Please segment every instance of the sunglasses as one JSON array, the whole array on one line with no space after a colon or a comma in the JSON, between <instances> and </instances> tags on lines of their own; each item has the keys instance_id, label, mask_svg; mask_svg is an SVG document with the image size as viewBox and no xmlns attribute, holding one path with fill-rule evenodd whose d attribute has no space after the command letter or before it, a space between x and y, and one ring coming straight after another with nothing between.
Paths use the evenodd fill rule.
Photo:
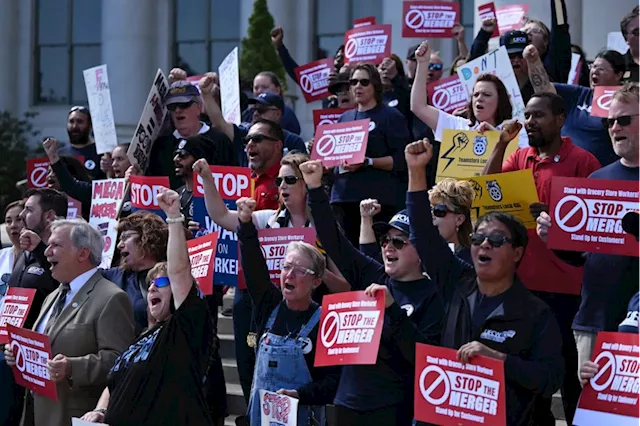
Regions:
<instances>
[{"instance_id":1,"label":"sunglasses","mask_svg":"<svg viewBox=\"0 0 640 426\"><path fill-rule=\"evenodd\" d=\"M161 288L166 287L170 285L170 282L168 277L159 277L157 278L153 279L151 283L157 287L155 288Z\"/></svg>"},{"instance_id":2,"label":"sunglasses","mask_svg":"<svg viewBox=\"0 0 640 426\"><path fill-rule=\"evenodd\" d=\"M494 248L502 247L505 243L513 243L511 238L500 235L494 234L488 235L477 233L473 233L470 235L471 239L471 244L475 246L479 246L486 240L488 240L489 244Z\"/></svg>"},{"instance_id":3,"label":"sunglasses","mask_svg":"<svg viewBox=\"0 0 640 426\"><path fill-rule=\"evenodd\" d=\"M188 108L192 106L195 102L194 100L184 103L174 103L167 105L167 107L168 111L173 112L177 109L179 108L183 110Z\"/></svg>"},{"instance_id":4,"label":"sunglasses","mask_svg":"<svg viewBox=\"0 0 640 426\"><path fill-rule=\"evenodd\" d=\"M432 212L433 216L440 218L441 218L445 217L448 213L452 212L453 214L453 211L449 210L447 206L443 204L440 204L432 206Z\"/></svg>"},{"instance_id":5,"label":"sunglasses","mask_svg":"<svg viewBox=\"0 0 640 426\"><path fill-rule=\"evenodd\" d=\"M508 55L510 59L517 58L522 59L523 57L523 52L517 52L513 53L509 53Z\"/></svg>"},{"instance_id":6,"label":"sunglasses","mask_svg":"<svg viewBox=\"0 0 640 426\"><path fill-rule=\"evenodd\" d=\"M69 114L70 114L74 112L80 112L84 113L88 115L90 114L89 110L86 107L82 106L74 106L69 110Z\"/></svg>"},{"instance_id":7,"label":"sunglasses","mask_svg":"<svg viewBox=\"0 0 640 426\"><path fill-rule=\"evenodd\" d=\"M443 64L435 63L429 63L428 66L428 70L435 71L439 71L443 69Z\"/></svg>"},{"instance_id":8,"label":"sunglasses","mask_svg":"<svg viewBox=\"0 0 640 426\"><path fill-rule=\"evenodd\" d=\"M275 178L275 183L276 187L280 187L282 183L283 182L284 182L288 185L292 185L296 184L299 179L297 176L291 175L287 175L289 176L279 177L279 176Z\"/></svg>"},{"instance_id":9,"label":"sunglasses","mask_svg":"<svg viewBox=\"0 0 640 426\"><path fill-rule=\"evenodd\" d=\"M315 275L315 271L310 269L299 266L297 266L289 264L284 264L282 268L282 272L284 272L286 276L287 275L291 274L291 276L296 277L307 275Z\"/></svg>"},{"instance_id":10,"label":"sunglasses","mask_svg":"<svg viewBox=\"0 0 640 426\"><path fill-rule=\"evenodd\" d=\"M621 116L613 118L603 118L602 121L604 127L608 129L614 126L615 123L617 122L620 126L625 127L630 125L633 117L640 115L638 114L634 114L636 115L631 115Z\"/></svg>"},{"instance_id":11,"label":"sunglasses","mask_svg":"<svg viewBox=\"0 0 640 426\"><path fill-rule=\"evenodd\" d=\"M278 139L266 135L260 134L256 134L252 135L247 135L244 139L244 141L245 145L250 143L251 142L256 143L260 143L264 141L264 140L273 141L278 141Z\"/></svg>"},{"instance_id":12,"label":"sunglasses","mask_svg":"<svg viewBox=\"0 0 640 426\"><path fill-rule=\"evenodd\" d=\"M350 86L354 87L358 85L358 83L360 83L362 87L366 87L370 85L371 81L370 79L350 79L349 82Z\"/></svg>"},{"instance_id":13,"label":"sunglasses","mask_svg":"<svg viewBox=\"0 0 640 426\"><path fill-rule=\"evenodd\" d=\"M379 241L381 247L384 248L390 243L391 243L393 247L397 250L401 250L402 249L408 244L407 240L399 236L395 236L391 237L387 235L386 235L382 237L381 237Z\"/></svg>"}]
</instances>

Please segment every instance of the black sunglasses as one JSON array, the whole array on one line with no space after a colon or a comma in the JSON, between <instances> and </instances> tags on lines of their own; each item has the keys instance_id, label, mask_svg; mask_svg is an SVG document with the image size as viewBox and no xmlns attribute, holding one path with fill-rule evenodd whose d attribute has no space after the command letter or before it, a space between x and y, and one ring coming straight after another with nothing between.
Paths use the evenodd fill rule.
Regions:
<instances>
[{"instance_id":1,"label":"black sunglasses","mask_svg":"<svg viewBox=\"0 0 640 426\"><path fill-rule=\"evenodd\" d=\"M360 86L366 87L370 85L371 81L370 79L350 79L349 82L350 86L355 87L359 83L362 85Z\"/></svg>"},{"instance_id":2,"label":"black sunglasses","mask_svg":"<svg viewBox=\"0 0 640 426\"><path fill-rule=\"evenodd\" d=\"M640 114L634 114L636 115L631 115L621 116L613 118L603 118L602 121L604 127L608 129L609 128L613 127L616 122L617 121L620 126L625 127L630 125L632 120L632 117L638 116Z\"/></svg>"},{"instance_id":3,"label":"black sunglasses","mask_svg":"<svg viewBox=\"0 0 640 426\"><path fill-rule=\"evenodd\" d=\"M260 143L264 141L265 140L274 141L278 141L278 139L266 135L260 134L255 134L253 135L247 135L244 139L244 141L245 145L251 142L256 143Z\"/></svg>"},{"instance_id":4,"label":"black sunglasses","mask_svg":"<svg viewBox=\"0 0 640 426\"><path fill-rule=\"evenodd\" d=\"M497 248L502 247L505 243L509 243L514 244L511 238L500 235L494 234L487 235L478 233L473 233L470 235L471 239L471 244L475 246L480 246L486 239L492 247Z\"/></svg>"},{"instance_id":5,"label":"black sunglasses","mask_svg":"<svg viewBox=\"0 0 640 426\"><path fill-rule=\"evenodd\" d=\"M429 63L428 65L428 69L434 71L439 71L443 69L443 64L435 63Z\"/></svg>"},{"instance_id":6,"label":"black sunglasses","mask_svg":"<svg viewBox=\"0 0 640 426\"><path fill-rule=\"evenodd\" d=\"M282 183L283 181L288 185L293 185L300 179L296 176L292 175L286 175L288 176L281 177L279 176L275 178L275 184L278 188Z\"/></svg>"},{"instance_id":7,"label":"black sunglasses","mask_svg":"<svg viewBox=\"0 0 640 426\"><path fill-rule=\"evenodd\" d=\"M187 109L192 106L195 102L194 100L184 103L174 103L167 105L167 109L172 112L179 108L185 110L183 109Z\"/></svg>"},{"instance_id":8,"label":"black sunglasses","mask_svg":"<svg viewBox=\"0 0 640 426\"><path fill-rule=\"evenodd\" d=\"M396 250L400 250L404 248L408 243L409 242L401 237L397 236L395 236L391 237L387 235L382 236L379 241L381 248L385 248L390 242Z\"/></svg>"},{"instance_id":9,"label":"black sunglasses","mask_svg":"<svg viewBox=\"0 0 640 426\"><path fill-rule=\"evenodd\" d=\"M447 206L443 204L440 204L432 206L432 212L433 216L440 218L442 218L446 216L449 212L453 211L449 210Z\"/></svg>"},{"instance_id":10,"label":"black sunglasses","mask_svg":"<svg viewBox=\"0 0 640 426\"><path fill-rule=\"evenodd\" d=\"M82 106L73 106L69 111L68 115L69 114L70 114L77 111L81 112L85 114L90 115L90 113L88 109L86 107Z\"/></svg>"}]
</instances>

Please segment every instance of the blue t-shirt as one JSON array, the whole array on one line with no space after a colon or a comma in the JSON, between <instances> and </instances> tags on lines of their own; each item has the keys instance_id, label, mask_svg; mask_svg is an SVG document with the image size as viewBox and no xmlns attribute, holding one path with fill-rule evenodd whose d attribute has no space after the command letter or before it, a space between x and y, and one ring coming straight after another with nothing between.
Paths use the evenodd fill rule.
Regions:
<instances>
[{"instance_id":1,"label":"blue t-shirt","mask_svg":"<svg viewBox=\"0 0 640 426\"><path fill-rule=\"evenodd\" d=\"M283 129L283 130L287 130L297 135L301 134L301 130L299 122L295 113L289 106L285 104L284 108L284 112L279 123ZM253 119L253 112L252 108L248 108L243 111L242 115L242 119L243 123L251 123Z\"/></svg>"},{"instance_id":2,"label":"blue t-shirt","mask_svg":"<svg viewBox=\"0 0 640 426\"><path fill-rule=\"evenodd\" d=\"M587 87L554 83L557 93L565 100L566 114L566 120L562 130L562 136L566 136L570 137L573 143L578 146L591 152L598 160L603 167L614 162L618 158L613 150L612 144L607 129L604 128L600 117L595 117L590 115L593 95L593 90Z\"/></svg>"},{"instance_id":3,"label":"blue t-shirt","mask_svg":"<svg viewBox=\"0 0 640 426\"><path fill-rule=\"evenodd\" d=\"M573 329L587 332L614 331L625 316L625 304L638 289L638 281L639 265L637 257L592 253L587 253L585 263L581 294L581 304L578 312L573 322ZM589 178L598 179L639 181L639 168L625 167L619 160L592 173Z\"/></svg>"},{"instance_id":4,"label":"blue t-shirt","mask_svg":"<svg viewBox=\"0 0 640 426\"><path fill-rule=\"evenodd\" d=\"M331 203L338 203L342 202L357 203L364 199L369 198L377 199L381 205L397 207L397 193L402 186L398 176L406 172L406 163L404 157L404 148L410 140L410 134L405 117L397 110L381 102L371 110L360 112L356 109L349 110L342 114L337 122L346 122L366 119L370 119L369 132L366 153L366 157L373 158L392 156L394 163L392 172L365 166L354 172L340 173L340 168L334 168L334 181L331 193Z\"/></svg>"},{"instance_id":5,"label":"blue t-shirt","mask_svg":"<svg viewBox=\"0 0 640 426\"><path fill-rule=\"evenodd\" d=\"M618 328L618 332L631 333L638 333L639 301L639 293L637 292L631 299L628 305L626 318L621 322Z\"/></svg>"},{"instance_id":6,"label":"blue t-shirt","mask_svg":"<svg viewBox=\"0 0 640 426\"><path fill-rule=\"evenodd\" d=\"M58 153L59 155L74 156L80 156L84 158L84 166L91 179L103 179L107 178L100 168L100 160L101 156L97 153L96 145L93 143L84 147L80 148L75 147L70 144L59 149Z\"/></svg>"}]
</instances>

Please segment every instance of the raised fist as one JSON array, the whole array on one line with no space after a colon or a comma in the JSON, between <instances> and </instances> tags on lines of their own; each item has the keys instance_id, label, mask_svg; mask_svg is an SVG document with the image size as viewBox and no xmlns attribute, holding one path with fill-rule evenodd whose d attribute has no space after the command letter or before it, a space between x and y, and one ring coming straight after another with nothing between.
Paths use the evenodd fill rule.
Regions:
<instances>
[{"instance_id":1,"label":"raised fist","mask_svg":"<svg viewBox=\"0 0 640 426\"><path fill-rule=\"evenodd\" d=\"M430 49L429 42L426 40L420 44L415 53L417 62L423 62L425 63L429 61L430 57L429 53Z\"/></svg>"},{"instance_id":2,"label":"raised fist","mask_svg":"<svg viewBox=\"0 0 640 426\"><path fill-rule=\"evenodd\" d=\"M522 124L517 120L508 120L504 122L500 131L500 142L504 144L505 143L509 143L517 137L519 133L522 128Z\"/></svg>"},{"instance_id":3,"label":"raised fist","mask_svg":"<svg viewBox=\"0 0 640 426\"><path fill-rule=\"evenodd\" d=\"M170 85L173 82L185 80L187 79L187 72L180 68L173 68L169 73L168 80Z\"/></svg>"},{"instance_id":4,"label":"raised fist","mask_svg":"<svg viewBox=\"0 0 640 426\"><path fill-rule=\"evenodd\" d=\"M43 142L43 148L51 163L57 162L58 156L57 151L58 153L58 141L54 138L46 138Z\"/></svg>"},{"instance_id":5,"label":"raised fist","mask_svg":"<svg viewBox=\"0 0 640 426\"><path fill-rule=\"evenodd\" d=\"M24 228L21 232L19 239L20 247L23 250L29 252L33 252L40 242L42 241L38 234L28 229Z\"/></svg>"},{"instance_id":6,"label":"raised fist","mask_svg":"<svg viewBox=\"0 0 640 426\"><path fill-rule=\"evenodd\" d=\"M308 188L312 189L320 187L322 184L323 168L322 164L320 160L310 160L300 165L300 169L303 175L303 178Z\"/></svg>"},{"instance_id":7,"label":"raised fist","mask_svg":"<svg viewBox=\"0 0 640 426\"><path fill-rule=\"evenodd\" d=\"M203 96L204 95L212 94L213 90L213 87L215 83L214 81L214 77L209 73L207 73L200 79L198 85Z\"/></svg>"},{"instance_id":8,"label":"raised fist","mask_svg":"<svg viewBox=\"0 0 640 426\"><path fill-rule=\"evenodd\" d=\"M213 180L213 176L211 172L210 167L206 159L201 158L196 161L193 165L193 171L198 174L198 175L204 179L209 179Z\"/></svg>"},{"instance_id":9,"label":"raised fist","mask_svg":"<svg viewBox=\"0 0 640 426\"><path fill-rule=\"evenodd\" d=\"M166 188L162 188L157 196L158 204L165 213L168 218L175 218L180 217L181 213L180 212L180 197L177 192Z\"/></svg>"},{"instance_id":10,"label":"raised fist","mask_svg":"<svg viewBox=\"0 0 640 426\"><path fill-rule=\"evenodd\" d=\"M379 200L373 199L365 199L360 202L360 215L364 218L368 217L372 217L378 214L381 210L381 206L378 201Z\"/></svg>"},{"instance_id":11,"label":"raised fist","mask_svg":"<svg viewBox=\"0 0 640 426\"><path fill-rule=\"evenodd\" d=\"M283 31L282 26L278 26L272 30L271 33L271 40L273 44L277 47L281 47L283 44Z\"/></svg>"},{"instance_id":12,"label":"raised fist","mask_svg":"<svg viewBox=\"0 0 640 426\"><path fill-rule=\"evenodd\" d=\"M459 41L463 41L465 32L464 25L463 27L460 23L456 23L452 29L452 34L454 35L455 39Z\"/></svg>"},{"instance_id":13,"label":"raised fist","mask_svg":"<svg viewBox=\"0 0 640 426\"><path fill-rule=\"evenodd\" d=\"M483 20L481 28L485 31L489 33L493 33L495 30L497 23L496 19L490 18L491 19L487 19Z\"/></svg>"},{"instance_id":14,"label":"raised fist","mask_svg":"<svg viewBox=\"0 0 640 426\"><path fill-rule=\"evenodd\" d=\"M523 57L529 62L533 62L539 59L539 53L536 47L532 44L528 44L530 45L526 46L523 52Z\"/></svg>"},{"instance_id":15,"label":"raised fist","mask_svg":"<svg viewBox=\"0 0 640 426\"><path fill-rule=\"evenodd\" d=\"M405 159L409 168L424 168L428 164L432 157L433 153L433 148L430 142L427 138L408 144L405 148Z\"/></svg>"},{"instance_id":16,"label":"raised fist","mask_svg":"<svg viewBox=\"0 0 640 426\"><path fill-rule=\"evenodd\" d=\"M249 223L252 219L252 214L256 207L256 200L246 197L242 197L236 201L237 212L240 221L244 223Z\"/></svg>"}]
</instances>

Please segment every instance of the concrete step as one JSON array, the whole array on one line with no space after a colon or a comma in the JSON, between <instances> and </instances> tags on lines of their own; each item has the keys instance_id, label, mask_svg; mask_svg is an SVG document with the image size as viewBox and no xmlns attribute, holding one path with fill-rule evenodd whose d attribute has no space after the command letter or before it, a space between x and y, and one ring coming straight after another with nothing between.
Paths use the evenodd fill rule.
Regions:
<instances>
[{"instance_id":1,"label":"concrete step","mask_svg":"<svg viewBox=\"0 0 640 426\"><path fill-rule=\"evenodd\" d=\"M552 402L551 409L554 416L556 420L564 420L566 419L562 403L562 399L560 391L557 391L552 398Z\"/></svg>"},{"instance_id":2,"label":"concrete step","mask_svg":"<svg viewBox=\"0 0 640 426\"><path fill-rule=\"evenodd\" d=\"M218 334L229 334L233 335L234 334L233 323L233 319L232 317L228 317L221 314L218 314Z\"/></svg>"},{"instance_id":3,"label":"concrete step","mask_svg":"<svg viewBox=\"0 0 640 426\"><path fill-rule=\"evenodd\" d=\"M224 426L234 426L236 425L235 420L238 416L236 415L229 415L225 420Z\"/></svg>"},{"instance_id":4,"label":"concrete step","mask_svg":"<svg viewBox=\"0 0 640 426\"><path fill-rule=\"evenodd\" d=\"M223 359L231 359L236 360L235 351L235 345L234 338L233 334L223 334L219 333L218 335L220 342L220 357Z\"/></svg>"},{"instance_id":5,"label":"concrete step","mask_svg":"<svg viewBox=\"0 0 640 426\"><path fill-rule=\"evenodd\" d=\"M230 415L236 415L234 416L242 415L246 413L247 406L245 402L241 387L239 384L235 384L227 383L227 399L228 411Z\"/></svg>"},{"instance_id":6,"label":"concrete step","mask_svg":"<svg viewBox=\"0 0 640 426\"><path fill-rule=\"evenodd\" d=\"M237 363L235 359L227 358L223 358L222 361L223 370L226 383L231 384L240 384L239 380L239 376L237 367Z\"/></svg>"}]
</instances>

